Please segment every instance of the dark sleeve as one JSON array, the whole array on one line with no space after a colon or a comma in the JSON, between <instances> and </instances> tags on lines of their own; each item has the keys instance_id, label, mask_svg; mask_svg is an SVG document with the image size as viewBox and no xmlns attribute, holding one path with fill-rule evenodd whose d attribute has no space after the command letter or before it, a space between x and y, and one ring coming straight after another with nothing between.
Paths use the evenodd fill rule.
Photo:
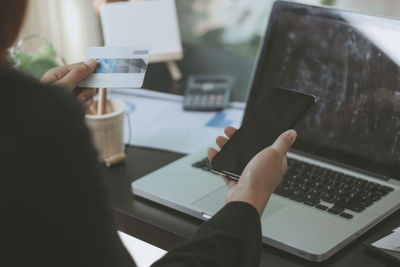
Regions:
<instances>
[{"instance_id":1,"label":"dark sleeve","mask_svg":"<svg viewBox=\"0 0 400 267\"><path fill-rule=\"evenodd\" d=\"M161 259L151 266L156 267L168 266L171 267L181 267L185 266L198 267L202 266L213 267L259 266L261 254L261 228L259 215L255 208L249 204L242 202L231 202L223 208L211 219L205 223L193 237L183 244L173 249Z\"/></svg>"},{"instance_id":2,"label":"dark sleeve","mask_svg":"<svg viewBox=\"0 0 400 267\"><path fill-rule=\"evenodd\" d=\"M56 259L62 259L69 258L74 259L74 264L66 264L66 266L135 266L134 262L127 253L118 236L110 208L107 201L104 183L96 153L92 144L91 137L84 121L84 115L79 104L73 99L65 103L60 112L59 117L54 122L54 142L48 144L48 151L46 159L49 163L50 169L47 174L55 178L61 183L57 188L61 191L53 196L63 208L56 207L59 211L56 218L61 228L60 235L56 240L59 247L61 255L56 252ZM55 264L52 266L61 266Z\"/></svg>"},{"instance_id":3,"label":"dark sleeve","mask_svg":"<svg viewBox=\"0 0 400 267\"><path fill-rule=\"evenodd\" d=\"M117 234L111 210L107 202L105 188L95 150L88 130L85 125L83 112L74 97L60 88L44 87L35 93L49 96L39 104L41 108L24 109L25 117L29 119L21 126L30 125L28 131L24 132L16 147L22 146L21 150L9 163L14 165L8 186L11 191L7 217L14 222L8 225L9 233L7 251L12 266L72 266L77 267L98 266L135 266L134 262L123 246Z\"/></svg>"}]
</instances>

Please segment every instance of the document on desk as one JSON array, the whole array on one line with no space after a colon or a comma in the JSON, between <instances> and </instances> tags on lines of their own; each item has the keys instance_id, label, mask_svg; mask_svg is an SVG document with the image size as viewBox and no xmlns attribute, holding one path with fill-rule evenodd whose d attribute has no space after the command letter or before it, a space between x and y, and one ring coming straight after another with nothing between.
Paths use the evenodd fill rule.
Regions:
<instances>
[{"instance_id":1,"label":"document on desk","mask_svg":"<svg viewBox=\"0 0 400 267\"><path fill-rule=\"evenodd\" d=\"M118 231L121 240L128 252L132 257L138 267L148 267L152 265L156 261L165 255L166 251L152 245L122 232Z\"/></svg>"},{"instance_id":2,"label":"document on desk","mask_svg":"<svg viewBox=\"0 0 400 267\"><path fill-rule=\"evenodd\" d=\"M384 253L400 261L400 227L395 229L394 229L392 233L378 240L371 244L371 246L383 253Z\"/></svg>"},{"instance_id":3,"label":"document on desk","mask_svg":"<svg viewBox=\"0 0 400 267\"><path fill-rule=\"evenodd\" d=\"M392 232L391 234L371 244L374 246L378 248L394 251L399 253L399 257L400 255L400 233L398 232Z\"/></svg>"},{"instance_id":4,"label":"document on desk","mask_svg":"<svg viewBox=\"0 0 400 267\"><path fill-rule=\"evenodd\" d=\"M125 119L125 125L124 129L125 137L125 142L132 145L148 147L182 153L191 153L215 143L215 138L219 135L224 135L223 131L226 126L231 125L236 127L240 126L243 114L243 108L229 108L221 112L192 112L184 111L182 107L182 97L176 98L167 97L163 100L162 97L155 97L150 91L149 96L145 96L142 89L140 94L127 94L111 93L110 96L123 99L127 106L127 112L129 119Z\"/></svg>"}]
</instances>

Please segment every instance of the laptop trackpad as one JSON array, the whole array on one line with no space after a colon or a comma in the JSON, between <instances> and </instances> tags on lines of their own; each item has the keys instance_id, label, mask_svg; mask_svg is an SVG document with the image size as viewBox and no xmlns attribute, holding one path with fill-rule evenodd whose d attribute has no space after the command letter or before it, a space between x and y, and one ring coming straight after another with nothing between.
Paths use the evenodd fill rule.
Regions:
<instances>
[{"instance_id":1,"label":"laptop trackpad","mask_svg":"<svg viewBox=\"0 0 400 267\"><path fill-rule=\"evenodd\" d=\"M224 206L225 202L226 195L228 191L228 189L226 185L224 185L209 193L197 200L191 204L203 210L211 215L213 215L216 213Z\"/></svg>"},{"instance_id":2,"label":"laptop trackpad","mask_svg":"<svg viewBox=\"0 0 400 267\"><path fill-rule=\"evenodd\" d=\"M265 209L261 218L261 222L262 221L276 212L282 209L287 206L287 205L276 200L270 198Z\"/></svg>"},{"instance_id":3,"label":"laptop trackpad","mask_svg":"<svg viewBox=\"0 0 400 267\"><path fill-rule=\"evenodd\" d=\"M203 210L211 215L213 215L219 211L223 207L225 203L226 193L227 195L228 190L227 186L224 185L209 193L197 200L191 204ZM270 199L264 212L260 220L262 220L270 216L279 210L283 209L286 205L280 202L273 199Z\"/></svg>"}]
</instances>

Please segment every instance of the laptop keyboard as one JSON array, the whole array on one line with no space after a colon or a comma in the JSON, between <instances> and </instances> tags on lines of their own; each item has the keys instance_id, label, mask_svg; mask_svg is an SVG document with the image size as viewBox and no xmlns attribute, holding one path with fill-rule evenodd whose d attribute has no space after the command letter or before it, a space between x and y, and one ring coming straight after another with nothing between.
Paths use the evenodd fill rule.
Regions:
<instances>
[{"instance_id":1,"label":"laptop keyboard","mask_svg":"<svg viewBox=\"0 0 400 267\"><path fill-rule=\"evenodd\" d=\"M348 213L348 211L359 213L363 211L374 203L395 189L382 185L339 172L331 170L297 160L288 158L288 170L282 181L273 193L318 209L348 219L354 218L352 214ZM208 159L206 158L193 164L192 166L206 171L210 171L211 166Z\"/></svg>"}]
</instances>

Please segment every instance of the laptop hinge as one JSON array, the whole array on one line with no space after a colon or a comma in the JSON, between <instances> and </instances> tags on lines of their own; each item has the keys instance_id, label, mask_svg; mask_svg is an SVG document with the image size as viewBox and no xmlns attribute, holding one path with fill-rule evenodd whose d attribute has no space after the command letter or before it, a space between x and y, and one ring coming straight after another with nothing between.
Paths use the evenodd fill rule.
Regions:
<instances>
[{"instance_id":1,"label":"laptop hinge","mask_svg":"<svg viewBox=\"0 0 400 267\"><path fill-rule=\"evenodd\" d=\"M389 183L393 185L399 186L400 188L400 181L395 179L389 179L388 182Z\"/></svg>"}]
</instances>

